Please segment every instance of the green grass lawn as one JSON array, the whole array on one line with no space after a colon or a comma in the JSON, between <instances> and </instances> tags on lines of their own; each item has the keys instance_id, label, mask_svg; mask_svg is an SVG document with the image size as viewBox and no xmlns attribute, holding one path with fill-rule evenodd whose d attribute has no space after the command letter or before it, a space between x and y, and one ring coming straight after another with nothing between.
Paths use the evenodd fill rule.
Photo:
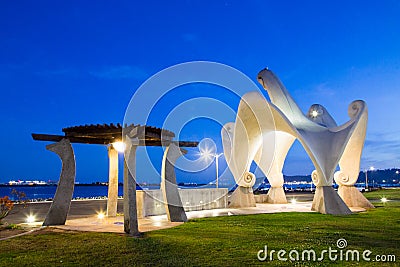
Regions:
<instances>
[{"instance_id":1,"label":"green grass lawn","mask_svg":"<svg viewBox=\"0 0 400 267\"><path fill-rule=\"evenodd\" d=\"M400 199L400 190L382 191L365 193L368 198L375 199L377 208L368 212L360 213L349 216L335 216L312 213L288 213L219 217L192 220L178 227L147 233L144 238L136 239L116 234L96 233L58 232L43 230L36 233L0 242L0 266L168 266L245 266L254 265L287 266L395 266L395 263L359 262L331 262L326 255L326 261L318 262L301 261L297 262L282 262L277 260L276 253L273 262L259 262L256 253L267 245L269 250L295 250L313 249L318 253L330 247L337 250L336 241L340 238L346 238L348 245L345 249L363 251L367 249L372 251L371 260L377 255L396 255L398 263L400 259L400 201L390 201L383 205L379 200L383 195L389 199Z\"/></svg>"}]
</instances>

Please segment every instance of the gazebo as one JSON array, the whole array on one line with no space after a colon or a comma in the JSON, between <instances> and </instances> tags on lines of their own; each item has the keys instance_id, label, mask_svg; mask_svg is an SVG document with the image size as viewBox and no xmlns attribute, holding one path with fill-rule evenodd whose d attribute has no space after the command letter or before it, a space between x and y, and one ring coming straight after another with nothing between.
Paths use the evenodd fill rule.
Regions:
<instances>
[{"instance_id":1,"label":"gazebo","mask_svg":"<svg viewBox=\"0 0 400 267\"><path fill-rule=\"evenodd\" d=\"M162 181L161 185L163 189L165 208L170 221L186 221L186 216L183 207L180 202L176 180L175 172L173 164L182 153L187 153L180 147L196 147L199 142L185 141L174 141L175 134L167 130L149 126L133 125L110 124L95 124L69 127L61 129L65 135L39 134L32 133L33 140L57 142L45 148L56 153L62 160L62 169L56 193L52 204L43 224L44 226L65 224L73 194L74 189L76 172L74 152L71 143L108 145L109 167L108 198L107 203L107 217L117 216L118 182L118 150L121 145L126 146L128 158L124 161L124 229L127 234L138 235L137 218L136 195L136 147L141 146L165 146L162 168ZM131 164L129 168L127 162L128 159Z\"/></svg>"}]
</instances>

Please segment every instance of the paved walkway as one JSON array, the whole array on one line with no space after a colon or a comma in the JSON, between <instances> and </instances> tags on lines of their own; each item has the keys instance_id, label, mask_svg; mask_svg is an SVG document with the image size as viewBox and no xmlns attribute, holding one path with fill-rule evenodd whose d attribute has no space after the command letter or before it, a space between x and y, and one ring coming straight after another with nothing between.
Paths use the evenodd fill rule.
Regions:
<instances>
[{"instance_id":1,"label":"paved walkway","mask_svg":"<svg viewBox=\"0 0 400 267\"><path fill-rule=\"evenodd\" d=\"M188 219L223 216L245 215L266 213L289 212L312 212L311 209L312 202L299 202L295 204L259 204L255 207L249 208L242 208L234 209L230 208L187 212ZM106 218L100 219L96 216L88 216L88 217L69 219L64 226L56 226L55 228L67 230L106 232L124 233L123 224L123 216L119 216L112 218ZM173 227L182 224L178 222L168 222L166 215L161 215L159 216L151 216L138 220L139 228L139 232L144 232Z\"/></svg>"}]
</instances>

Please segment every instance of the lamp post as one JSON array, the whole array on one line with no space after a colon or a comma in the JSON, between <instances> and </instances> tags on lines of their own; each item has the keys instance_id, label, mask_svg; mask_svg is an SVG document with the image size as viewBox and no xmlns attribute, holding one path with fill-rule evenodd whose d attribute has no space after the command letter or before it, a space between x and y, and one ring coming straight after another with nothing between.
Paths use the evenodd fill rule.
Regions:
<instances>
[{"instance_id":1,"label":"lamp post","mask_svg":"<svg viewBox=\"0 0 400 267\"><path fill-rule=\"evenodd\" d=\"M202 157L207 158L211 157L215 158L216 162L216 188L219 188L219 160L218 162L219 157L223 155L223 153L217 154L213 154L206 150L207 151L203 151L200 153Z\"/></svg>"},{"instance_id":2,"label":"lamp post","mask_svg":"<svg viewBox=\"0 0 400 267\"><path fill-rule=\"evenodd\" d=\"M368 170L373 171L374 169L374 167L372 166L370 167L368 168L370 169L366 169L365 172L365 185L366 183L365 188L367 192L368 189Z\"/></svg>"},{"instance_id":3,"label":"lamp post","mask_svg":"<svg viewBox=\"0 0 400 267\"><path fill-rule=\"evenodd\" d=\"M219 182L218 184L219 174L219 167L218 169L219 164L218 161L219 157L223 155L223 153L219 153L221 154L215 154L214 156L216 160L216 188L219 188Z\"/></svg>"}]
</instances>

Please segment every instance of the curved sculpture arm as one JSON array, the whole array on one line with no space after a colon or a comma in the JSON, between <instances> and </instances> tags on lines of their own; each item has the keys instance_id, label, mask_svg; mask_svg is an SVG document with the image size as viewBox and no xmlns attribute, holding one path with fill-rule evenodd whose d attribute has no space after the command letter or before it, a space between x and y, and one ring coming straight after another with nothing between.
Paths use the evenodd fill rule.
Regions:
<instances>
[{"instance_id":1,"label":"curved sculpture arm","mask_svg":"<svg viewBox=\"0 0 400 267\"><path fill-rule=\"evenodd\" d=\"M329 128L330 127L336 127L337 125L335 121L331 115L329 113L325 107L319 104L313 104L309 109L307 113L307 117L312 121L318 124Z\"/></svg>"},{"instance_id":2,"label":"curved sculpture arm","mask_svg":"<svg viewBox=\"0 0 400 267\"><path fill-rule=\"evenodd\" d=\"M340 185L354 185L357 181L360 169L360 163L362 152L364 145L365 141L367 124L368 120L368 110L366 105L363 101L364 106L358 114L358 118L353 132L351 136L348 141L342 156L339 162L340 169L341 175L335 176L335 181ZM353 105L349 108L349 116L354 116L354 113L350 113L350 108L352 109Z\"/></svg>"},{"instance_id":3,"label":"curved sculpture arm","mask_svg":"<svg viewBox=\"0 0 400 267\"><path fill-rule=\"evenodd\" d=\"M304 128L314 129L314 131L319 131L324 129L325 127L319 125L314 123L304 116L304 115L285 87L279 79L273 72L266 68L258 73L257 78L259 82L267 92L270 98L272 103L279 109L296 128Z\"/></svg>"},{"instance_id":4,"label":"curved sculpture arm","mask_svg":"<svg viewBox=\"0 0 400 267\"><path fill-rule=\"evenodd\" d=\"M221 130L221 135L223 147L223 150L224 156L228 166L231 166L232 153L233 135L234 130L235 126L234 127L234 122L229 122L225 124Z\"/></svg>"},{"instance_id":5,"label":"curved sculpture arm","mask_svg":"<svg viewBox=\"0 0 400 267\"><path fill-rule=\"evenodd\" d=\"M264 134L262 146L259 149L254 159L255 163L256 163L267 178L272 188L273 187L278 187L282 186L284 182L283 175L282 171L287 154L293 143L296 139L294 136L282 131L275 131Z\"/></svg>"},{"instance_id":6,"label":"curved sculpture arm","mask_svg":"<svg viewBox=\"0 0 400 267\"><path fill-rule=\"evenodd\" d=\"M224 152L226 156L229 168L233 175L237 184L244 187L252 187L255 182L255 175L249 172L250 165L263 141L262 138L263 136L262 131L274 131L275 129L271 112L268 105L265 105L265 99L255 92L250 92L243 96L239 104L238 111L235 123L226 124L221 132L224 146Z\"/></svg>"},{"instance_id":7,"label":"curved sculpture arm","mask_svg":"<svg viewBox=\"0 0 400 267\"><path fill-rule=\"evenodd\" d=\"M340 126L328 128L332 132L338 132L342 131L347 128L352 127L352 133L361 118L366 111L367 113L367 107L365 102L361 100L356 100L351 103L350 104L348 108L348 114L350 118L350 120Z\"/></svg>"},{"instance_id":8,"label":"curved sculpture arm","mask_svg":"<svg viewBox=\"0 0 400 267\"><path fill-rule=\"evenodd\" d=\"M269 106L272 112L273 117L273 121L276 131L284 132L298 139L312 161L316 169L320 174L321 179L318 179L319 182L317 186L327 185L331 185L333 177L329 181L329 175L326 175L326 166L319 161L322 159L318 158L323 151L318 151L319 144L315 142L317 135L322 133L320 132L307 131L303 129L297 129L279 109L275 105L264 100L264 104ZM337 164L336 161L335 165L330 167L333 176L333 171ZM325 135L328 131L325 128ZM329 145L329 143L325 143L325 145ZM258 95L262 98L261 94Z\"/></svg>"}]
</instances>

